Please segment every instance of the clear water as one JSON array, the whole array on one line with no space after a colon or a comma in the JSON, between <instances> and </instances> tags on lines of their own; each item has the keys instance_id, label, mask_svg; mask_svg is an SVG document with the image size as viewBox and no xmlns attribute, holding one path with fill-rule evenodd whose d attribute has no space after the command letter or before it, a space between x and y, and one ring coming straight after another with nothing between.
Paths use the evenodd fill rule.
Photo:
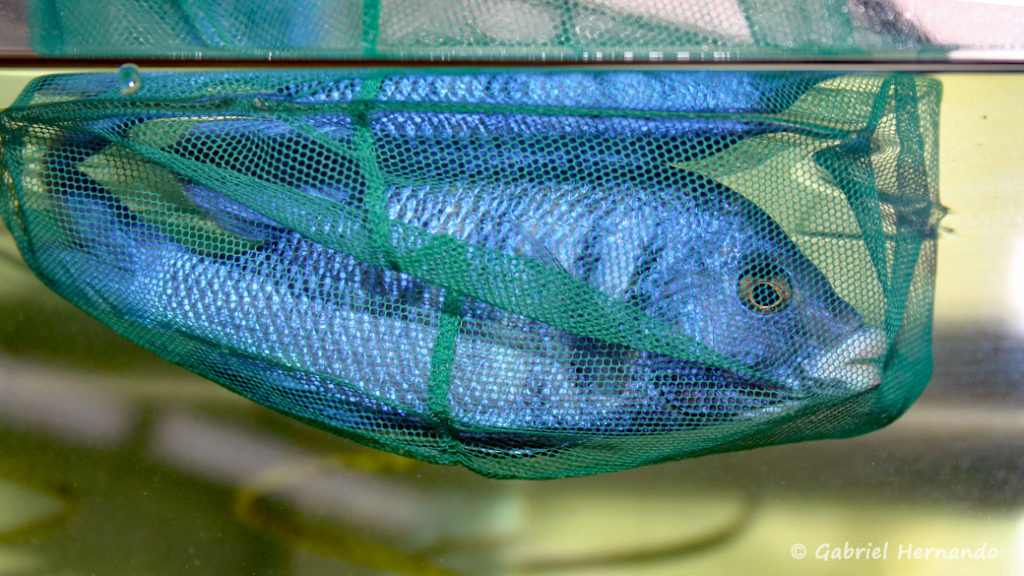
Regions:
<instances>
[{"instance_id":1,"label":"clear water","mask_svg":"<svg viewBox=\"0 0 1024 576\"><path fill-rule=\"evenodd\" d=\"M809 443L685 461L597 477L544 482L489 481L464 470L420 464L363 448L288 420L152 356L81 313L42 286L21 263L9 234L0 231L0 575L174 574L215 575L409 574L555 574L648 575L758 573L803 574L1024 574L1024 106L1024 75L946 74L941 125L941 195L950 210L940 242L935 325L935 377L921 399L903 418L884 430L855 439ZM0 71L0 107L8 105L25 82L26 72Z\"/></svg>"}]
</instances>

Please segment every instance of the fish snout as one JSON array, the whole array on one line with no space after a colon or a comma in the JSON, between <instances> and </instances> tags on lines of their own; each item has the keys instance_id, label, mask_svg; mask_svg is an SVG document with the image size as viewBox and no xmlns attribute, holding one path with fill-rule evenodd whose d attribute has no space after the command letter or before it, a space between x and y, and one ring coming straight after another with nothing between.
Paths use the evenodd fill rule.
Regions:
<instances>
[{"instance_id":1,"label":"fish snout","mask_svg":"<svg viewBox=\"0 0 1024 576\"><path fill-rule=\"evenodd\" d=\"M808 377L820 382L838 382L847 390L856 392L868 390L880 385L882 374L882 363L888 351L888 340L885 332L873 326L867 325L834 346L823 351L804 362L802 366Z\"/></svg>"}]
</instances>

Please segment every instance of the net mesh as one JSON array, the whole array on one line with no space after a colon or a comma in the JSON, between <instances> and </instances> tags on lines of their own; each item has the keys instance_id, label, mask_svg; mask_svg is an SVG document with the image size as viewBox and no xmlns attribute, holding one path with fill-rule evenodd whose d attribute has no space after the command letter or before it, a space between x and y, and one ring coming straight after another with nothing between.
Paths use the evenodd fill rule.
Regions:
<instances>
[{"instance_id":1,"label":"net mesh","mask_svg":"<svg viewBox=\"0 0 1024 576\"><path fill-rule=\"evenodd\" d=\"M128 93L116 74L57 75L36 79L1 117L3 215L30 267L54 290L130 339L168 359L275 410L369 445L436 463L461 464L490 477L547 478L589 474L718 452L863 433L888 423L907 409L929 380L936 227L942 212L937 196L938 82L921 76L694 72L288 70L144 74Z\"/></svg>"},{"instance_id":2,"label":"net mesh","mask_svg":"<svg viewBox=\"0 0 1024 576\"><path fill-rule=\"evenodd\" d=\"M653 60L658 61L733 58L864 58L870 55L914 56L940 53L913 19L883 0L738 0L730 2L675 0L322 0L298 4L276 0L261 2L223 2L215 0L107 0L99 3L74 0L32 0L29 41L37 52L47 55L84 57L95 56L143 58L197 57L218 58L499 59L595 61Z\"/></svg>"}]
</instances>

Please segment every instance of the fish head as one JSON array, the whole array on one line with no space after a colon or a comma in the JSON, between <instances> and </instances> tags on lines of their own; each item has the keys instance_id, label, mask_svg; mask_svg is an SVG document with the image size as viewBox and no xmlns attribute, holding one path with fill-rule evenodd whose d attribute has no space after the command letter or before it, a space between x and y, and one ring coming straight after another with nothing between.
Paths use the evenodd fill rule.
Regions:
<instances>
[{"instance_id":1,"label":"fish head","mask_svg":"<svg viewBox=\"0 0 1024 576\"><path fill-rule=\"evenodd\" d=\"M702 214L691 226L697 226L675 250L666 246L666 275L661 286L663 298L658 315L674 323L676 328L709 349L745 367L751 385L773 387L791 399L826 394L846 395L874 388L881 382L883 361L889 347L885 331L868 324L857 310L836 293L827 277L809 260L767 213L745 199L722 190L728 205L720 204Z\"/></svg>"}]
</instances>

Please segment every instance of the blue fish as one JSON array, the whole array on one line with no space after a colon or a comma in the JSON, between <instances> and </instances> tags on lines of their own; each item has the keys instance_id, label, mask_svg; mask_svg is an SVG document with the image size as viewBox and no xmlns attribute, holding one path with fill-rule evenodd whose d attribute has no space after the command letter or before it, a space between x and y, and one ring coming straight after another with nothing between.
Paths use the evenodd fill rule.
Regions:
<instances>
[{"instance_id":1,"label":"blue fish","mask_svg":"<svg viewBox=\"0 0 1024 576\"><path fill-rule=\"evenodd\" d=\"M421 92L436 95L443 81L459 87L466 100L489 89L479 78L461 85L451 79L395 80L378 85L376 102L356 102L353 89L309 86L215 103L216 110L177 116L169 112L103 118L54 141L46 158L49 180L64 183L46 193L60 227L36 232L32 260L41 276L72 286L69 298L161 355L283 413L365 442L435 461L459 460L437 444L488 457L549 455L591 442L704 430L719 430L849 398L878 386L888 345L885 332L865 322L764 210L719 182L670 165L677 148L708 156L753 135L789 129L762 118L717 121L696 115L659 121L622 115L567 117L544 113L550 86L532 87L523 75L533 112L448 111L433 113L408 105ZM143 175L155 165L173 169L177 179L159 189L106 178L130 164ZM768 114L760 93L730 103L700 101L691 106ZM301 111L297 120L274 110L277 101ZM606 80L626 86L632 75ZM558 80L538 75L537 85Z\"/></svg>"}]
</instances>

